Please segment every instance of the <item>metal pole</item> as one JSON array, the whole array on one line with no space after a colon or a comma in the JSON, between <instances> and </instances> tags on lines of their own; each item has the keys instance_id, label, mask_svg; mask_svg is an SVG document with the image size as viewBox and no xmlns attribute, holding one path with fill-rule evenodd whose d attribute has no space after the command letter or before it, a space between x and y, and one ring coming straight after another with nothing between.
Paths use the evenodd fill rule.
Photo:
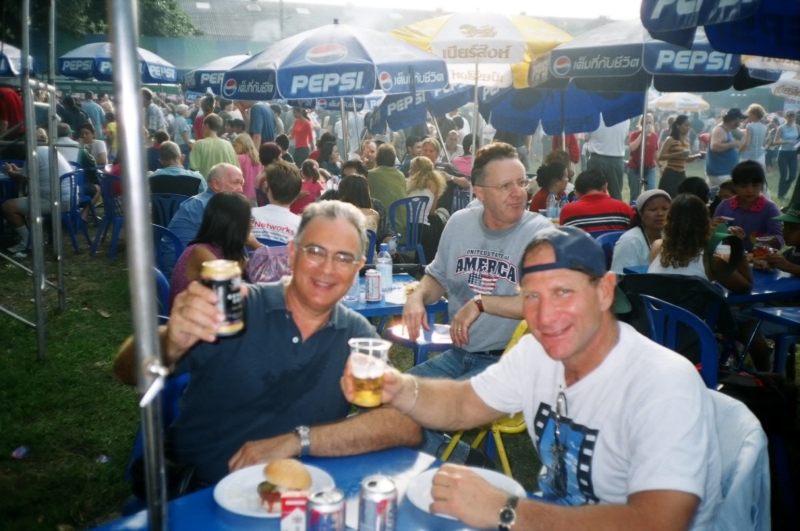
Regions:
<instances>
[{"instance_id":1,"label":"metal pole","mask_svg":"<svg viewBox=\"0 0 800 531\"><path fill-rule=\"evenodd\" d=\"M478 105L479 101L478 95L479 83L479 63L477 61L475 67L475 82L473 103L472 130L473 137L472 154L470 167L472 170L475 161L479 131L478 130L478 117L479 109ZM470 178L469 198L473 198L473 190L472 179Z\"/></svg>"},{"instance_id":2,"label":"metal pole","mask_svg":"<svg viewBox=\"0 0 800 531\"><path fill-rule=\"evenodd\" d=\"M51 185L52 210L51 214L53 253L57 269L58 303L59 310L63 312L66 307L65 285L63 255L63 233L61 229L61 205L60 182L58 167L58 152L54 146L57 141L56 100L55 91L48 93L48 125L49 161ZM56 0L51 0L48 24L48 81L49 85L55 85L55 38Z\"/></svg>"},{"instance_id":3,"label":"metal pole","mask_svg":"<svg viewBox=\"0 0 800 531\"><path fill-rule=\"evenodd\" d=\"M358 124L358 111L355 97L352 98L353 103L353 107L354 123L356 131L356 136L359 141L359 155L361 155L360 150L360 143L362 138L360 130Z\"/></svg>"},{"instance_id":4,"label":"metal pole","mask_svg":"<svg viewBox=\"0 0 800 531\"><path fill-rule=\"evenodd\" d=\"M652 81L652 77L650 77L648 82L645 87L642 120L642 125L640 149L640 173L639 192L641 193L644 188L646 188L645 177L645 155L646 133L646 119L648 107L648 101L650 84ZM630 197L631 201L635 201L637 198Z\"/></svg>"},{"instance_id":5,"label":"metal pole","mask_svg":"<svg viewBox=\"0 0 800 531\"><path fill-rule=\"evenodd\" d=\"M347 112L345 108L345 103L344 98L340 98L340 116L342 124L342 128L344 151L345 151L344 156L342 159L345 163L349 158L349 128L347 118ZM357 119L355 121L357 124Z\"/></svg>"},{"instance_id":6,"label":"metal pole","mask_svg":"<svg viewBox=\"0 0 800 531\"><path fill-rule=\"evenodd\" d=\"M432 120L440 142L441 142L441 147L444 152L447 162L451 163L449 155L445 146L445 142L442 135L441 131L435 117L429 109L428 114Z\"/></svg>"},{"instance_id":7,"label":"metal pole","mask_svg":"<svg viewBox=\"0 0 800 531\"><path fill-rule=\"evenodd\" d=\"M45 276L44 249L40 197L39 166L37 156L37 145L33 94L30 81L31 68L30 59L30 0L23 0L22 9L22 75L21 84L24 107L26 150L26 174L28 178L29 204L29 214L28 219L32 241L34 299L35 303L38 356L39 361L45 361L45 316L43 295ZM51 194L58 194L59 188L51 190Z\"/></svg>"},{"instance_id":8,"label":"metal pole","mask_svg":"<svg viewBox=\"0 0 800 531\"><path fill-rule=\"evenodd\" d=\"M279 40L283 40L284 36L284 5L283 0L279 0Z\"/></svg>"},{"instance_id":9,"label":"metal pole","mask_svg":"<svg viewBox=\"0 0 800 531\"><path fill-rule=\"evenodd\" d=\"M560 96L560 100L561 126L561 149L569 154L569 150L567 149L565 137L565 113L564 104L565 106L564 95L565 91L559 91Z\"/></svg>"},{"instance_id":10,"label":"metal pole","mask_svg":"<svg viewBox=\"0 0 800 531\"><path fill-rule=\"evenodd\" d=\"M143 395L153 383L155 375L146 369L154 361L160 359L160 341L158 336L155 285L153 277L154 255L148 192L144 177L146 173L142 133L142 100L140 86L139 63L136 52L138 44L138 0L109 0L110 26L115 89L120 127L120 146L127 154L122 176L126 219L125 234L128 244L127 263L135 342L134 346L138 370L138 390ZM162 429L160 415L160 400L155 400L141 409L144 440L144 451L150 530L161 530L167 528L167 511Z\"/></svg>"}]
</instances>

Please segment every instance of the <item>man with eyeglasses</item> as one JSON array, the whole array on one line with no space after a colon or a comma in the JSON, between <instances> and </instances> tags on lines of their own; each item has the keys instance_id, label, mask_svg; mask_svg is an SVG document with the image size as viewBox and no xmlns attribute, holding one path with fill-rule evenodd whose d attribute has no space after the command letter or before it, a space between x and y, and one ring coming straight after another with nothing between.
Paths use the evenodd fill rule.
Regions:
<instances>
[{"instance_id":1,"label":"man with eyeglasses","mask_svg":"<svg viewBox=\"0 0 800 531\"><path fill-rule=\"evenodd\" d=\"M231 471L254 464L299 455L332 456L351 455L396 446L416 446L421 439L418 425L390 408L380 408L348 418L350 406L338 385L349 354L348 340L358 337L378 337L375 329L366 319L338 302L348 290L362 264L367 242L364 217L354 206L336 200L311 204L304 212L295 238L287 245L293 276L283 282L250 285L244 290L245 330L239 336L218 338L215 331L223 317L215 307L216 293L195 281L175 299L168 325L161 329L164 359L176 373L189 372L189 384L181 400L181 414L167 432L167 452L177 463L193 465L201 482L212 485ZM125 383L135 384L137 369L130 342L123 347L115 363L115 375Z\"/></svg>"},{"instance_id":2,"label":"man with eyeglasses","mask_svg":"<svg viewBox=\"0 0 800 531\"><path fill-rule=\"evenodd\" d=\"M506 143L493 143L479 150L475 159L472 176L475 193L483 205L456 212L445 226L435 260L426 267L425 274L418 287L409 297L403 311L403 320L413 341L419 336L420 326L429 329L425 307L446 294L448 299L453 348L412 369L411 374L427 378L469 379L497 361L522 317L522 304L518 292L520 274L518 266L524 246L540 231L553 225L546 217L527 211L527 178L515 148ZM442 432L425 431L421 451L440 456L449 442ZM454 462L481 465L486 464L482 455L460 442L449 459Z\"/></svg>"},{"instance_id":3,"label":"man with eyeglasses","mask_svg":"<svg viewBox=\"0 0 800 531\"><path fill-rule=\"evenodd\" d=\"M672 531L713 529L715 510L721 499L720 452L711 397L697 371L687 359L647 339L628 325L618 322L613 313L630 309L626 299L615 295L616 276L606 270L606 258L599 244L589 235L575 227L553 227L539 233L526 247L520 263L522 308L530 331L500 361L469 381L430 380L390 370L385 374L382 401L410 416L422 426L433 429L460 430L486 425L506 415L522 411L529 433L543 464L538 481L544 501L520 500L492 486L467 468L446 464L433 478L431 512L451 515L476 528L570 531L578 529L610 530L625 529ZM342 386L347 397L352 398L353 387L348 368Z\"/></svg>"}]
</instances>

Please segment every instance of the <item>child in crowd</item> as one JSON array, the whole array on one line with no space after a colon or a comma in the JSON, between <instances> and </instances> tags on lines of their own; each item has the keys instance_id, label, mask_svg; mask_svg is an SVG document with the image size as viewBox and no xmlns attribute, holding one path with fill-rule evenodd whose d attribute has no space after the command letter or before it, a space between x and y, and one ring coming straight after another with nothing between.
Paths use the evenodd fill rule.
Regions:
<instances>
[{"instance_id":1,"label":"child in crowd","mask_svg":"<svg viewBox=\"0 0 800 531\"><path fill-rule=\"evenodd\" d=\"M783 222L783 236L786 247L781 253L777 253L766 258L766 260L769 266L800 277L800 203L793 203L784 214L773 219Z\"/></svg>"},{"instance_id":2,"label":"child in crowd","mask_svg":"<svg viewBox=\"0 0 800 531\"><path fill-rule=\"evenodd\" d=\"M714 198L709 207L709 210L712 216L721 202L725 200L733 197L736 195L736 191L733 185L732 181L725 181L718 186L711 188L709 194Z\"/></svg>"},{"instance_id":3,"label":"child in crowd","mask_svg":"<svg viewBox=\"0 0 800 531\"><path fill-rule=\"evenodd\" d=\"M294 159L290 153L288 152L290 144L290 138L285 134L281 134L276 137L275 142L281 149L281 159L289 163L293 164L295 163Z\"/></svg>"}]
</instances>

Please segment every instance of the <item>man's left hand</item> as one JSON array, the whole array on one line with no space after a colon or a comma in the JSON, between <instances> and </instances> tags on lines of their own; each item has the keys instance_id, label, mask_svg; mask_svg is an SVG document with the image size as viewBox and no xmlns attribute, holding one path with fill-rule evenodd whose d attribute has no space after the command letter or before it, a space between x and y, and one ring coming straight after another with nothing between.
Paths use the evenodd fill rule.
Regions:
<instances>
[{"instance_id":1,"label":"man's left hand","mask_svg":"<svg viewBox=\"0 0 800 531\"><path fill-rule=\"evenodd\" d=\"M232 472L251 465L270 462L274 460L295 457L300 454L300 441L298 436L293 433L289 433L271 438L257 441L251 441L244 444L229 461L229 470Z\"/></svg>"},{"instance_id":2,"label":"man's left hand","mask_svg":"<svg viewBox=\"0 0 800 531\"><path fill-rule=\"evenodd\" d=\"M469 344L469 327L477 320L481 313L475 301L469 300L456 314L452 320L450 331L452 340L455 346L460 348L464 345Z\"/></svg>"},{"instance_id":3,"label":"man's left hand","mask_svg":"<svg viewBox=\"0 0 800 531\"><path fill-rule=\"evenodd\" d=\"M433 485L431 493L434 501L430 508L431 513L450 515L470 526L482 529L491 529L497 526L499 519L499 512L504 506L509 494L495 487L466 467L445 463L433 477Z\"/></svg>"}]
</instances>

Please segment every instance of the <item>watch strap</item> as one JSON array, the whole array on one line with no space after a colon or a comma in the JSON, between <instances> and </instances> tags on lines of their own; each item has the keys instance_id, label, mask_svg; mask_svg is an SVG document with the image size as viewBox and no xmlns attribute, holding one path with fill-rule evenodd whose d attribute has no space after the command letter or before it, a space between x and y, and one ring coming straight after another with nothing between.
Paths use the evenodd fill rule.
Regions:
<instances>
[{"instance_id":1,"label":"watch strap","mask_svg":"<svg viewBox=\"0 0 800 531\"><path fill-rule=\"evenodd\" d=\"M519 498L512 495L507 499L506 504L500 511L499 516L498 531L510 531L514 525L516 520L516 511L515 511Z\"/></svg>"},{"instance_id":2,"label":"watch strap","mask_svg":"<svg viewBox=\"0 0 800 531\"><path fill-rule=\"evenodd\" d=\"M473 298L473 300L476 304L478 308L480 313L484 313L484 307L481 296L479 295L478 295Z\"/></svg>"},{"instance_id":3,"label":"watch strap","mask_svg":"<svg viewBox=\"0 0 800 531\"><path fill-rule=\"evenodd\" d=\"M310 428L306 426L297 426L294 431L298 436L300 440L300 456L302 457L310 455L311 448L310 437Z\"/></svg>"}]
</instances>

